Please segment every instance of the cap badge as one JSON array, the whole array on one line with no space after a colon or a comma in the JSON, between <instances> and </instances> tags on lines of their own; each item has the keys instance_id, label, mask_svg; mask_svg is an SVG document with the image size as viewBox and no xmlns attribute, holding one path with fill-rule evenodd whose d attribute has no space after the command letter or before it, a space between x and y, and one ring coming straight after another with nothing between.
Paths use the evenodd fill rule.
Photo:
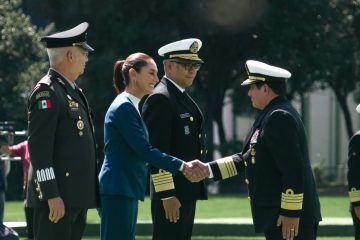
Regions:
<instances>
[{"instance_id":1,"label":"cap badge","mask_svg":"<svg viewBox=\"0 0 360 240\"><path fill-rule=\"evenodd\" d=\"M193 53L197 53L199 49L199 45L197 41L194 41L191 45L189 49L190 52Z\"/></svg>"}]
</instances>

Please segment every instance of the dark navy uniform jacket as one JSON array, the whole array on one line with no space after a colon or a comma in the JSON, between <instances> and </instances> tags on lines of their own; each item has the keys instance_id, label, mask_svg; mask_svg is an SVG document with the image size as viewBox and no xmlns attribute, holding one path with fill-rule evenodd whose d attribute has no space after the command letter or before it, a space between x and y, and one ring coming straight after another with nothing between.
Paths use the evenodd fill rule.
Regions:
<instances>
[{"instance_id":1,"label":"dark navy uniform jacket","mask_svg":"<svg viewBox=\"0 0 360 240\"><path fill-rule=\"evenodd\" d=\"M31 94L28 107L29 133L29 137L28 141L32 168L29 179L29 185L27 198L29 207L48 207L47 199L58 197L62 198L66 208L95 208L99 206L96 147L92 114L87 101L80 89L73 89L66 79L54 70L50 69L47 75L42 79L38 83Z\"/></svg>"},{"instance_id":2,"label":"dark navy uniform jacket","mask_svg":"<svg viewBox=\"0 0 360 240\"><path fill-rule=\"evenodd\" d=\"M349 194L351 203L351 207L353 207L360 206L360 131L358 131L358 132L354 134L350 140L348 154L348 171L347 175Z\"/></svg>"},{"instance_id":3,"label":"dark navy uniform jacket","mask_svg":"<svg viewBox=\"0 0 360 240\"><path fill-rule=\"evenodd\" d=\"M148 128L151 144L163 152L179 158L185 161L190 161L196 159L204 161L206 153L205 144L204 122L202 113L196 104L185 92L183 93L172 83L164 77L155 88L153 93L147 98L143 106L142 111L143 118ZM150 191L152 199L157 200L174 196L181 200L188 200L207 199L207 195L203 180L197 183L192 183L186 179L183 174L172 175L168 172L150 165L151 177L151 184Z\"/></svg>"},{"instance_id":4,"label":"dark navy uniform jacket","mask_svg":"<svg viewBox=\"0 0 360 240\"><path fill-rule=\"evenodd\" d=\"M283 97L279 96L272 100L258 116L250 132L245 141L244 149L242 153L215 161L210 164L214 175L214 179L222 179L236 175L239 172L245 170L245 181L248 186L253 219L256 232L264 232L269 228L274 226L279 215L290 217L300 217L302 224L315 224L321 221L320 206L309 158L306 136L303 124L299 115L289 102Z\"/></svg>"}]
</instances>

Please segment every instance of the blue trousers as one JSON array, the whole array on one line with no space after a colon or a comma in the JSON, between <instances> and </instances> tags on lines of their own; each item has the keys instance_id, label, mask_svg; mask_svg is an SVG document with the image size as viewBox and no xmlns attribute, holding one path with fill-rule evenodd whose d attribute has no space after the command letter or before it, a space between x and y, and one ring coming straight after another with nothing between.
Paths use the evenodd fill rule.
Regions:
<instances>
[{"instance_id":1,"label":"blue trousers","mask_svg":"<svg viewBox=\"0 0 360 240\"><path fill-rule=\"evenodd\" d=\"M101 240L135 240L136 226L137 217L138 211L138 200L136 199L118 195L101 195L102 208L100 211L101 223L100 232Z\"/></svg>"}]
</instances>

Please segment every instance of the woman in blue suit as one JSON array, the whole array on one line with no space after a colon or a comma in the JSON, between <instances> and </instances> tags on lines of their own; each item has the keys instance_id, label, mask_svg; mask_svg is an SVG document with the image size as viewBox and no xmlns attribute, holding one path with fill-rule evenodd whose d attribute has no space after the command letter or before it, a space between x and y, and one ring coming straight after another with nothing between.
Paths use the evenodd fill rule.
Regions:
<instances>
[{"instance_id":1,"label":"woman in blue suit","mask_svg":"<svg viewBox=\"0 0 360 240\"><path fill-rule=\"evenodd\" d=\"M149 138L147 130L138 110L138 105L141 98L145 95L151 93L155 85L158 81L156 64L150 56L142 53L135 53L127 57L126 60L117 61L114 66L114 73L113 80L114 86L118 94L110 106L105 116L104 131L104 146L105 158L99 176L101 200L102 200L101 219L101 239L104 240L131 240L135 239L135 235L138 205L138 200L144 201L147 178L147 162L155 165L173 174L186 167L184 162L181 160L161 152L149 144ZM166 184L166 173L159 179Z\"/></svg>"}]
</instances>

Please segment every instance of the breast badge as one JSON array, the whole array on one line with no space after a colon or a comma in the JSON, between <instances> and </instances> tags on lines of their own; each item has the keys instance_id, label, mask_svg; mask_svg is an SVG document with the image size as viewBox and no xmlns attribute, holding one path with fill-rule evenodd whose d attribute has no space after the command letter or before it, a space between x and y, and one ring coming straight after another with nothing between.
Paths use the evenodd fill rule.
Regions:
<instances>
[{"instance_id":1,"label":"breast badge","mask_svg":"<svg viewBox=\"0 0 360 240\"><path fill-rule=\"evenodd\" d=\"M185 135L189 135L190 134L190 130L188 125L184 126L184 133Z\"/></svg>"},{"instance_id":2,"label":"breast badge","mask_svg":"<svg viewBox=\"0 0 360 240\"><path fill-rule=\"evenodd\" d=\"M84 123L79 115L79 120L77 122L77 127L79 131L79 136L82 136L83 135L83 131L82 131L84 128Z\"/></svg>"}]
</instances>

